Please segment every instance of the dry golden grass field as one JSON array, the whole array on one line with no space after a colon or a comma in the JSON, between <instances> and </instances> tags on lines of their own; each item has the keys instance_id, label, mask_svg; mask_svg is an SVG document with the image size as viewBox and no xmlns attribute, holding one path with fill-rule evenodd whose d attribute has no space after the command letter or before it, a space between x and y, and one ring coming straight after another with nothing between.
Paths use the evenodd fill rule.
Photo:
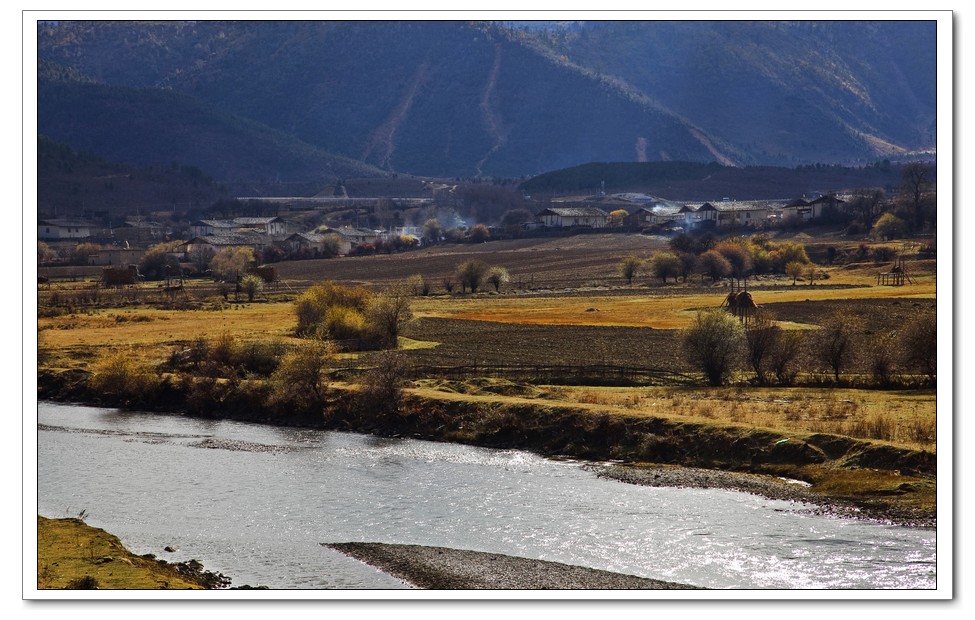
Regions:
<instances>
[{"instance_id":1,"label":"dry golden grass field","mask_svg":"<svg viewBox=\"0 0 975 620\"><path fill-rule=\"evenodd\" d=\"M50 519L38 516L38 570L37 589L133 589L144 590L167 589L202 589L201 585L180 575L172 566L164 566L154 560L135 555L125 549L118 538L100 529L89 526L79 519Z\"/></svg>"},{"instance_id":2,"label":"dry golden grass field","mask_svg":"<svg viewBox=\"0 0 975 620\"><path fill-rule=\"evenodd\" d=\"M308 284L329 279L378 287L419 273L431 283L432 295L413 298L414 320L403 329L405 351L416 363L432 365L478 363L574 364L597 363L661 367L678 372L687 370L675 336L701 309L719 307L729 289L696 278L688 283L662 285L643 275L629 287L618 274L619 260L629 255L647 256L665 247L665 239L635 235L583 235L569 238L492 242L474 246L441 246L401 255L277 263L281 282L254 303L224 301L210 282L190 282L184 296L168 300L153 283L125 293L101 292L96 302L75 304L70 311L46 312L54 295L68 300L98 286L93 281L45 285L39 289L38 347L39 367L88 369L99 360L119 351L154 365L196 340L229 337L242 342L271 341L300 344L292 335L296 322L292 301ZM901 392L812 388L650 388L566 387L548 389L545 398L615 410L802 431L841 433L933 449L937 399L933 391ZM876 285L876 274L888 266L867 262L820 268L827 277L811 284L782 277L762 277L748 284L757 303L772 310L784 328L814 330L826 309L839 306L854 308L867 319L869 331L893 327L919 312L933 311L936 301L936 266L933 259L907 261L913 283L897 287ZM460 262L472 257L507 267L513 279L499 293L447 294L439 284ZM510 398L497 392L484 397Z\"/></svg>"}]
</instances>

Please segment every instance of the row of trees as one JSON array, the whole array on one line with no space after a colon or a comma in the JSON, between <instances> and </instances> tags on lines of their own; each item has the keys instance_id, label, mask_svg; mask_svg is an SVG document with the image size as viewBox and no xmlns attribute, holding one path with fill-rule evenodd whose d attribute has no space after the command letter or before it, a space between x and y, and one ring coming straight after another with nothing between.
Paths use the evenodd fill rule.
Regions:
<instances>
[{"instance_id":1,"label":"row of trees","mask_svg":"<svg viewBox=\"0 0 975 620\"><path fill-rule=\"evenodd\" d=\"M327 401L342 397L329 389L329 374L336 367L338 348L333 342L316 338L307 339L296 345L264 341L246 341L224 334L211 339L199 338L186 349L176 351L161 365L153 367L124 351L105 357L93 364L90 387L115 402L129 406L153 406L175 397L185 399L184 404L191 411L211 415L215 408L244 409L251 413L264 408L271 412L298 413L320 418ZM356 378L359 388L345 404L361 415L375 416L398 411L402 388L410 375L410 367L396 351L381 351Z\"/></svg>"},{"instance_id":2,"label":"row of trees","mask_svg":"<svg viewBox=\"0 0 975 620\"><path fill-rule=\"evenodd\" d=\"M471 293L476 293L484 282L494 287L495 292L499 292L502 285L510 281L510 276L506 268L499 266L490 266L486 263L478 259L470 259L459 264L456 269L456 278L460 284L462 294L469 289ZM445 287L448 292L452 291L453 285L452 281L445 281Z\"/></svg>"},{"instance_id":3,"label":"row of trees","mask_svg":"<svg viewBox=\"0 0 975 620\"><path fill-rule=\"evenodd\" d=\"M681 342L688 361L703 373L708 384L714 386L723 385L743 364L750 368L759 384L791 384L801 370L830 372L835 383L840 383L842 374L858 362L877 385L890 386L898 373L924 376L932 385L936 378L937 351L936 318L933 313L921 314L900 329L868 335L864 331L862 319L850 311L836 311L824 318L819 330L785 330L777 325L773 315L762 310L745 326L736 318L723 310L715 309L698 313L693 323L681 333Z\"/></svg>"},{"instance_id":4,"label":"row of trees","mask_svg":"<svg viewBox=\"0 0 975 620\"><path fill-rule=\"evenodd\" d=\"M719 241L713 237L695 238L683 235L672 240L670 251L658 252L647 261L635 256L624 257L619 266L620 275L631 285L633 278L643 273L648 273L666 283L670 278L677 282L680 277L685 281L693 275L709 276L713 282L728 277L743 279L749 276L771 273L784 273L793 277L793 283L812 267L804 246L795 242L776 243L769 240L766 236L734 237Z\"/></svg>"}]
</instances>

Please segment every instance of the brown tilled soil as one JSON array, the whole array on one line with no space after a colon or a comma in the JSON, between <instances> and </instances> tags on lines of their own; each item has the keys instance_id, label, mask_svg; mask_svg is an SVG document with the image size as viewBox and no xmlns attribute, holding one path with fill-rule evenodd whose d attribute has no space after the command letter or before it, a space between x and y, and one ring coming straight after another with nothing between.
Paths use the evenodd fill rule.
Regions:
<instances>
[{"instance_id":1,"label":"brown tilled soil","mask_svg":"<svg viewBox=\"0 0 975 620\"><path fill-rule=\"evenodd\" d=\"M614 326L534 325L424 317L409 323L402 332L405 337L441 343L437 347L409 351L410 358L419 365L472 364L569 364L573 365L604 364L632 367L649 367L676 372L693 372L681 350L678 332L674 330ZM829 313L841 309L850 310L863 319L862 336L868 343L872 336L898 330L919 314L935 311L936 301L928 299L858 299L772 303L764 305L778 320L811 325L820 324ZM868 355L861 355L846 371L851 372L869 372ZM807 333L807 350L816 348L817 332L810 329ZM821 370L814 361L808 360L802 364L806 371ZM743 363L739 369L748 370Z\"/></svg>"},{"instance_id":2,"label":"brown tilled soil","mask_svg":"<svg viewBox=\"0 0 975 620\"><path fill-rule=\"evenodd\" d=\"M408 355L419 365L464 364L566 364L575 365L606 364L628 366L648 366L677 371L683 364L674 331L631 327L608 327L561 325L530 325L435 318L422 318L410 323L403 332L404 336L415 339L441 342L436 348L411 350Z\"/></svg>"},{"instance_id":3,"label":"brown tilled soil","mask_svg":"<svg viewBox=\"0 0 975 620\"><path fill-rule=\"evenodd\" d=\"M443 277L453 277L459 264L470 259L478 259L492 266L504 266L512 276L508 288L514 289L573 288L595 285L621 286L626 283L619 275L619 264L623 257L633 254L645 258L667 247L667 238L632 234L607 235L603 234L545 239L530 239L498 241L488 243L433 246L406 254L283 262L275 264L281 278L301 285L326 280L348 281L383 285L402 280L414 274L422 274L437 292L443 292Z\"/></svg>"},{"instance_id":4,"label":"brown tilled soil","mask_svg":"<svg viewBox=\"0 0 975 620\"><path fill-rule=\"evenodd\" d=\"M867 335L898 329L911 320L921 314L936 311L936 299L861 299L851 300L837 299L832 300L772 303L766 304L762 307L773 312L778 319L797 323L820 324L829 313L838 310L849 310L865 321L863 332Z\"/></svg>"}]
</instances>

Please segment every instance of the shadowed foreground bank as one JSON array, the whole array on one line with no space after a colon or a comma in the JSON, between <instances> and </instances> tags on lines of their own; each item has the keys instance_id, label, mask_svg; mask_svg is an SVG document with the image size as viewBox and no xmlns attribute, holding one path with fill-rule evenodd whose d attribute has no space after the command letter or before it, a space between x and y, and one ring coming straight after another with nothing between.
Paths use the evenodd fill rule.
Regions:
<instances>
[{"instance_id":1,"label":"shadowed foreground bank","mask_svg":"<svg viewBox=\"0 0 975 620\"><path fill-rule=\"evenodd\" d=\"M488 553L439 547L374 543L320 543L324 546L338 551L403 580L417 588L443 590L451 589L542 590L598 589L632 590L637 589L699 589L694 586L545 561Z\"/></svg>"}]
</instances>

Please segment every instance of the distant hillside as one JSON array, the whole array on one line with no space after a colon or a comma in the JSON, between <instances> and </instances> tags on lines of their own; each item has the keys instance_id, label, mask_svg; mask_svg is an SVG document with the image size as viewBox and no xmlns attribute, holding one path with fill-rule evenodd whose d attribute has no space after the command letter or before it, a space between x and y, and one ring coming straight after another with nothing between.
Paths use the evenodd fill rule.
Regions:
<instances>
[{"instance_id":1,"label":"distant hillside","mask_svg":"<svg viewBox=\"0 0 975 620\"><path fill-rule=\"evenodd\" d=\"M38 103L39 125L48 137L82 151L97 154L108 159L140 166L169 164L174 161L198 167L208 175L224 181L259 180L315 180L323 182L347 176L377 176L384 173L372 167L350 159L329 154L289 135L248 119L233 115L179 92L157 88L132 88L106 85L78 79L68 70L55 73L59 77L67 76L73 79L45 79L56 72L47 64L38 85Z\"/></svg>"},{"instance_id":2,"label":"distant hillside","mask_svg":"<svg viewBox=\"0 0 975 620\"><path fill-rule=\"evenodd\" d=\"M386 171L443 177L523 177L594 161L695 161L739 165L794 165L820 162L849 164L909 156L935 147L934 22L578 22L541 26L445 21L109 22L53 22L39 26L39 58L99 83L41 77L51 104L41 99L40 131L79 148L135 163L173 159L197 165L220 180L260 175L307 182L324 175L369 176L346 171L354 160ZM347 157L341 164L326 154Z\"/></svg>"},{"instance_id":3,"label":"distant hillside","mask_svg":"<svg viewBox=\"0 0 975 620\"><path fill-rule=\"evenodd\" d=\"M92 155L78 152L41 135L38 139L38 214L42 216L91 216L97 213L118 217L162 211L176 210L182 212L189 209L209 206L218 200L229 197L225 187L215 182L195 167L175 163L149 168L141 168L110 162Z\"/></svg>"},{"instance_id":4,"label":"distant hillside","mask_svg":"<svg viewBox=\"0 0 975 620\"><path fill-rule=\"evenodd\" d=\"M571 29L531 31L537 45L601 75L613 76L691 121L709 135L739 146L753 160L739 163L793 164L814 162L865 163L883 157L895 158L934 146L936 126L936 22L877 21L781 22L629 22L586 22Z\"/></svg>"},{"instance_id":5,"label":"distant hillside","mask_svg":"<svg viewBox=\"0 0 975 620\"><path fill-rule=\"evenodd\" d=\"M897 165L881 164L860 168L821 165L792 168L753 166L741 168L722 166L716 163L670 162L622 163L592 163L543 174L522 183L520 189L535 196L589 193L594 194L604 187L607 193L642 192L665 198L684 200L713 200L728 197L742 200L788 198L857 188L876 187L891 191L901 183L901 170Z\"/></svg>"}]
</instances>

